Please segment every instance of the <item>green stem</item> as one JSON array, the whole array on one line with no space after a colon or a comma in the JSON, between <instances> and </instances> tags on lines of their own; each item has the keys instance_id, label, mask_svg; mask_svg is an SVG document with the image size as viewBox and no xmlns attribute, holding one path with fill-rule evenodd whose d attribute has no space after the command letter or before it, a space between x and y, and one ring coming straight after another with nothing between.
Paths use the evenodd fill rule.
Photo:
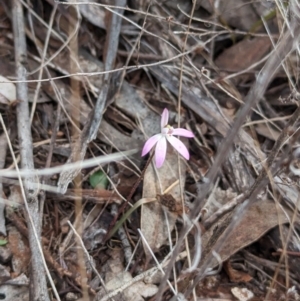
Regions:
<instances>
[{"instance_id":1,"label":"green stem","mask_svg":"<svg viewBox=\"0 0 300 301\"><path fill-rule=\"evenodd\" d=\"M117 228L118 230L117 226L119 223L118 221L116 224L116 222L118 218L123 212L131 199L138 186L143 179L145 174L146 170L151 162L154 155L154 153L153 151L151 155L150 155L148 160L142 172L140 177L138 178L126 200L121 206L118 212L111 223L108 228L109 229L108 232L103 241L105 242L114 234L116 230L112 233L113 230ZM132 208L129 210L130 211ZM121 220L123 219L122 217ZM124 221L121 223L122 224Z\"/></svg>"},{"instance_id":2,"label":"green stem","mask_svg":"<svg viewBox=\"0 0 300 301\"><path fill-rule=\"evenodd\" d=\"M120 219L115 225L110 232L108 236L108 239L111 238L122 225L129 217L133 212L143 204L144 204L156 201L158 199L154 198L142 198L137 202L127 211L124 214Z\"/></svg>"}]
</instances>

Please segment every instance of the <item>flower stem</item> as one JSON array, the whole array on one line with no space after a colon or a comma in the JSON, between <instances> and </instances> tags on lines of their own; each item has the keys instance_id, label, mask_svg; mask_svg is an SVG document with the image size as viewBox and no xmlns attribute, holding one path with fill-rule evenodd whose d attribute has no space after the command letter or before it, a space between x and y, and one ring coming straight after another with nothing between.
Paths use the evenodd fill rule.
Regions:
<instances>
[{"instance_id":1,"label":"flower stem","mask_svg":"<svg viewBox=\"0 0 300 301\"><path fill-rule=\"evenodd\" d=\"M131 190L131 191L127 198L125 203L121 206L127 205L127 204L131 199L138 186L140 183L144 178L145 173L148 167L151 162L154 155L154 150L151 155L150 155L148 160L147 161L145 166L141 173L141 176L139 177Z\"/></svg>"},{"instance_id":2,"label":"flower stem","mask_svg":"<svg viewBox=\"0 0 300 301\"><path fill-rule=\"evenodd\" d=\"M146 199L148 198L142 198L137 202L128 210L127 210L115 225L109 232L108 237L108 239L113 236L116 232L128 218L132 213L142 205L148 203L153 202L158 200L156 198L152 198Z\"/></svg>"},{"instance_id":3,"label":"flower stem","mask_svg":"<svg viewBox=\"0 0 300 301\"><path fill-rule=\"evenodd\" d=\"M130 201L138 186L144 178L145 173L148 167L151 162L154 155L154 151L153 151L146 163L145 167L144 168L141 173L140 177L139 177L134 185L131 190L130 193L126 199L126 200L122 205L119 210L117 214L115 215L108 228L108 231L106 235L103 240L103 244L104 243L117 231L116 226L113 228L118 218L124 211L129 202ZM128 210L131 212L127 215L126 213L126 218L122 219L122 223L118 223L118 226L120 226L130 214L138 207L134 207L135 209L132 208Z\"/></svg>"}]
</instances>

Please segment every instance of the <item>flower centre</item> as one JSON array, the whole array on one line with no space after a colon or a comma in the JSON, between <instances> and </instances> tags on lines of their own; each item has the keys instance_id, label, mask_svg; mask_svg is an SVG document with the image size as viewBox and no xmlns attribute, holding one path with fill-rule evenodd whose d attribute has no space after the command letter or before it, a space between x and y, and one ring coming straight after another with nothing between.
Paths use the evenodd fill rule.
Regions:
<instances>
[{"instance_id":1,"label":"flower centre","mask_svg":"<svg viewBox=\"0 0 300 301\"><path fill-rule=\"evenodd\" d=\"M168 125L166 125L162 130L162 134L167 135L173 135L173 132L174 128L172 126Z\"/></svg>"}]
</instances>

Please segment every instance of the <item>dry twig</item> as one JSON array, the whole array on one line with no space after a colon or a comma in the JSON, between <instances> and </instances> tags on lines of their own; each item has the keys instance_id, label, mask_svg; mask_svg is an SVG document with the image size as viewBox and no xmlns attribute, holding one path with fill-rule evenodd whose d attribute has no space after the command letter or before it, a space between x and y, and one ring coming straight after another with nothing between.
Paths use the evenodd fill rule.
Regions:
<instances>
[{"instance_id":1,"label":"dry twig","mask_svg":"<svg viewBox=\"0 0 300 301\"><path fill-rule=\"evenodd\" d=\"M17 98L21 100L17 107L18 134L22 169L30 171L34 169L31 129L29 114L28 95L28 90L26 80L26 71L27 57L24 27L23 8L19 0L14 0L12 8L13 29L14 33L15 52L15 56L17 79L20 81L17 85ZM33 172L24 178L25 193L28 200L28 209L26 213L26 219L28 227L29 239L31 250L31 277L30 294L32 300L50 301L48 294L46 279L41 250L37 245L39 243L41 228L38 198L38 189L32 184L38 182Z\"/></svg>"}]
</instances>

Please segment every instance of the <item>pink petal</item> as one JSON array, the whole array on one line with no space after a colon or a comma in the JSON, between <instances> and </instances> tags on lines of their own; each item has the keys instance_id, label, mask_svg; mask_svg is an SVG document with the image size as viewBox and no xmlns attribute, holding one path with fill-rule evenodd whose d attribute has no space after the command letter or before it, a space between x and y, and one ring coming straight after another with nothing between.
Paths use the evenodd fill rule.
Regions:
<instances>
[{"instance_id":1,"label":"pink petal","mask_svg":"<svg viewBox=\"0 0 300 301\"><path fill-rule=\"evenodd\" d=\"M155 153L155 157L156 167L159 168L163 165L164 161L166 156L167 144L165 137L163 137L163 138L159 140L156 146Z\"/></svg>"},{"instance_id":2,"label":"pink petal","mask_svg":"<svg viewBox=\"0 0 300 301\"><path fill-rule=\"evenodd\" d=\"M191 131L181 128L177 128L172 131L172 135L178 136L176 135L190 138L192 138L194 137L194 135Z\"/></svg>"},{"instance_id":3,"label":"pink petal","mask_svg":"<svg viewBox=\"0 0 300 301\"><path fill-rule=\"evenodd\" d=\"M165 108L163 111L162 115L161 116L161 129L165 127L167 124L168 126L169 114L168 109Z\"/></svg>"},{"instance_id":4,"label":"pink petal","mask_svg":"<svg viewBox=\"0 0 300 301\"><path fill-rule=\"evenodd\" d=\"M161 134L157 134L153 136L148 139L144 145L141 156L145 156L153 147L159 140L160 139L163 137Z\"/></svg>"},{"instance_id":5,"label":"pink petal","mask_svg":"<svg viewBox=\"0 0 300 301\"><path fill-rule=\"evenodd\" d=\"M167 138L171 145L187 160L189 160L190 157L188 149L186 147L180 140L173 136L167 136Z\"/></svg>"}]
</instances>

